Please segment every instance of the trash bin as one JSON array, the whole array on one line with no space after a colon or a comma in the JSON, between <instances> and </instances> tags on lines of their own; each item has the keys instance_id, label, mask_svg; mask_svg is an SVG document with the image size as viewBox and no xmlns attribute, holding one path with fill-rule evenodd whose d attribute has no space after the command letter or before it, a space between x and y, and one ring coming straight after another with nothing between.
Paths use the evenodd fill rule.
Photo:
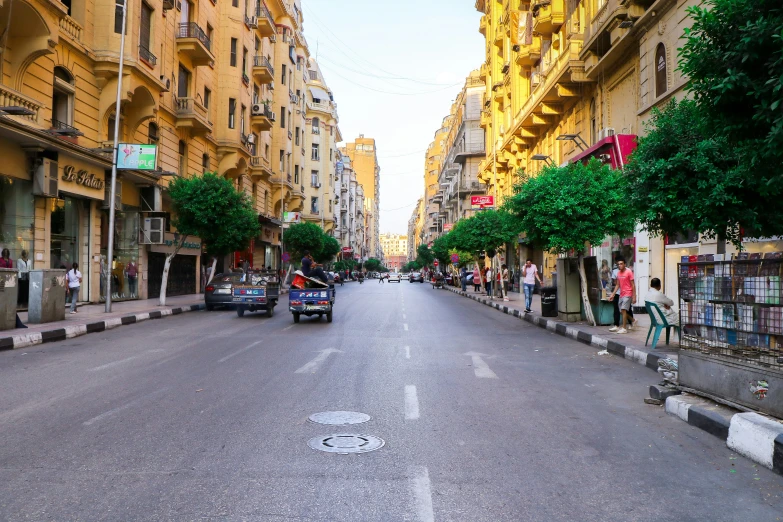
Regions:
<instances>
[{"instance_id":1,"label":"trash bin","mask_svg":"<svg viewBox=\"0 0 783 522\"><path fill-rule=\"evenodd\" d=\"M541 287L540 291L541 295L541 312L543 317L558 317L557 308L557 287L553 286L549 286L547 287Z\"/></svg>"},{"instance_id":2,"label":"trash bin","mask_svg":"<svg viewBox=\"0 0 783 522\"><path fill-rule=\"evenodd\" d=\"M16 328L16 313L18 293L18 273L16 269L10 269L2 268L0 271L0 330L8 330Z\"/></svg>"},{"instance_id":3,"label":"trash bin","mask_svg":"<svg viewBox=\"0 0 783 522\"><path fill-rule=\"evenodd\" d=\"M29 274L30 283L28 313L28 322L37 324L65 320L66 280L66 271L59 269L48 269L46 270L32 270Z\"/></svg>"}]
</instances>

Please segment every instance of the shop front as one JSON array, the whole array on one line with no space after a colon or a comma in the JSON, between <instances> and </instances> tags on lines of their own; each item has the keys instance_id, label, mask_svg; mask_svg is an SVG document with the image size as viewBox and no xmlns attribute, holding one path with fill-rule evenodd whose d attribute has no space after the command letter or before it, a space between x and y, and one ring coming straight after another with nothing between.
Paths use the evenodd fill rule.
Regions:
<instances>
[{"instance_id":1,"label":"shop front","mask_svg":"<svg viewBox=\"0 0 783 522\"><path fill-rule=\"evenodd\" d=\"M256 267L270 267L276 270L280 268L280 236L281 230L277 221L260 216L259 219L261 231L258 237L254 242L254 258Z\"/></svg>"},{"instance_id":2,"label":"shop front","mask_svg":"<svg viewBox=\"0 0 783 522\"><path fill-rule=\"evenodd\" d=\"M35 216L35 199L31 180L8 176L0 174L0 251L8 249L12 267L19 270L18 307L27 307L27 291L29 283L28 271L36 267L34 260ZM44 265L41 261L37 265Z\"/></svg>"},{"instance_id":3,"label":"shop front","mask_svg":"<svg viewBox=\"0 0 783 522\"><path fill-rule=\"evenodd\" d=\"M169 272L167 288L167 295L171 296L197 294L200 290L200 270L202 250L201 239L189 236L182 247L172 261ZM167 255L173 252L181 239L178 234L167 232L164 235L164 243L160 245L150 245L148 254L147 271L142 274L147 277L146 284L149 298L154 298L160 295L163 271Z\"/></svg>"}]
</instances>

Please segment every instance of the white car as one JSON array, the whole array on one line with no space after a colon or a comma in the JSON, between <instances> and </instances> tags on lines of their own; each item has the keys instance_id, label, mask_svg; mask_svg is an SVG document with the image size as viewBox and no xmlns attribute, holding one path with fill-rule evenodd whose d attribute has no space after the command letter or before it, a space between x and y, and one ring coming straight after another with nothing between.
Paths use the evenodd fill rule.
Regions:
<instances>
[{"instance_id":1,"label":"white car","mask_svg":"<svg viewBox=\"0 0 783 522\"><path fill-rule=\"evenodd\" d=\"M391 282L395 282L400 283L401 281L401 277L399 273L390 273L388 277L388 281Z\"/></svg>"},{"instance_id":2,"label":"white car","mask_svg":"<svg viewBox=\"0 0 783 522\"><path fill-rule=\"evenodd\" d=\"M408 273L404 273L401 275L401 279L403 280L407 280L409 279L409 275Z\"/></svg>"}]
</instances>

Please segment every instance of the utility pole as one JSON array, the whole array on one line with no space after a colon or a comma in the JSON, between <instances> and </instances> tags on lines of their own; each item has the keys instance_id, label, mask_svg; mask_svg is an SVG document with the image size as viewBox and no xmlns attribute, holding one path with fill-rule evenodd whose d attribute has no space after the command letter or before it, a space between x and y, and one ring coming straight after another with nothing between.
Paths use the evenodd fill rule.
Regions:
<instances>
[{"instance_id":1,"label":"utility pole","mask_svg":"<svg viewBox=\"0 0 783 522\"><path fill-rule=\"evenodd\" d=\"M122 24L116 98L115 111L112 171L110 192L109 229L108 233L107 266L106 280L104 287L106 291L105 312L110 314L112 303L112 294L111 290L114 246L115 220L115 208L116 186L118 153L119 125L121 117L121 101L123 74L125 37L127 12L127 0L117 0L116 6L122 7Z\"/></svg>"}]
</instances>

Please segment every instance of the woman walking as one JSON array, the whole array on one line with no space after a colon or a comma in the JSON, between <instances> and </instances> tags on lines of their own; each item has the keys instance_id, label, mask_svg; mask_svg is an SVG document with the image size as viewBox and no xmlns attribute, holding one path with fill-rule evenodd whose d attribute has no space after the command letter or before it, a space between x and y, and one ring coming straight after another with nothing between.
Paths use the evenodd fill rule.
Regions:
<instances>
[{"instance_id":1,"label":"woman walking","mask_svg":"<svg viewBox=\"0 0 783 522\"><path fill-rule=\"evenodd\" d=\"M68 291L71 297L70 313L73 314L77 313L77 304L82 276L81 272L78 269L78 263L74 262L71 269L67 273Z\"/></svg>"},{"instance_id":2,"label":"woman walking","mask_svg":"<svg viewBox=\"0 0 783 522\"><path fill-rule=\"evenodd\" d=\"M473 278L474 292L477 293L480 291L481 287L481 274L477 265L474 266L473 274Z\"/></svg>"}]
</instances>

